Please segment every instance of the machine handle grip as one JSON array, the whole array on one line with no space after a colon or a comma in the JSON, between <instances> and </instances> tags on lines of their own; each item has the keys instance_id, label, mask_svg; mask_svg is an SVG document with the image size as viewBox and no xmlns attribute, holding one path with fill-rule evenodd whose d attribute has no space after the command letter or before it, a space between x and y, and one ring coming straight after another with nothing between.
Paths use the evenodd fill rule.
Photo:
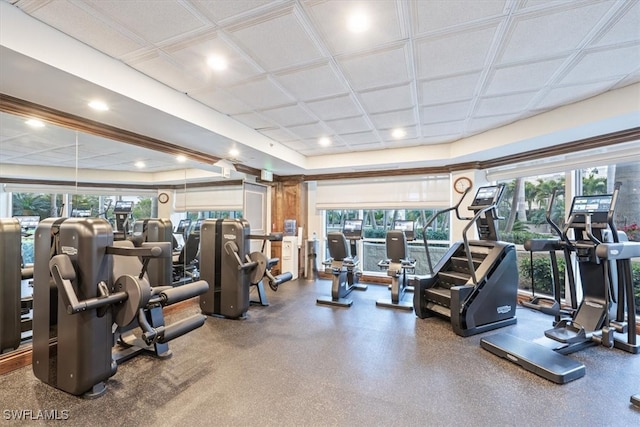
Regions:
<instances>
[{"instance_id":1,"label":"machine handle grip","mask_svg":"<svg viewBox=\"0 0 640 427\"><path fill-rule=\"evenodd\" d=\"M160 297L162 301L162 305L170 305L205 293L209 288L208 282L201 280L199 281L168 289L161 292Z\"/></svg>"}]
</instances>

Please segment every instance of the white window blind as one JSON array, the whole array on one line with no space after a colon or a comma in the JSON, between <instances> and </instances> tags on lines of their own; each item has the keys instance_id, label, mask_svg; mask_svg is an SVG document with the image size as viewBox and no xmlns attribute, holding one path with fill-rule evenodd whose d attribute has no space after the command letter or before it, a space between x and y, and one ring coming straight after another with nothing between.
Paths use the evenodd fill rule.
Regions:
<instances>
[{"instance_id":1,"label":"white window blind","mask_svg":"<svg viewBox=\"0 0 640 427\"><path fill-rule=\"evenodd\" d=\"M181 190L177 190L174 199L174 208L175 212L195 211L224 210L242 210L243 202L243 190L242 186L220 186L218 187L207 187Z\"/></svg>"}]
</instances>

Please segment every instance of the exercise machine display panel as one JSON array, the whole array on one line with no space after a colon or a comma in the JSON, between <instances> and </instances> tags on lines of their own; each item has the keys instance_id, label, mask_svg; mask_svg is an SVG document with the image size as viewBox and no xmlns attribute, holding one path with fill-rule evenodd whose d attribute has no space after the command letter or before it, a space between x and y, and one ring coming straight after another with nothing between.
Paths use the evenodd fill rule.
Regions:
<instances>
[{"instance_id":1,"label":"exercise machine display panel","mask_svg":"<svg viewBox=\"0 0 640 427\"><path fill-rule=\"evenodd\" d=\"M343 227L343 233L347 239L353 240L362 239L362 228L363 220L345 220Z\"/></svg>"},{"instance_id":2,"label":"exercise machine display panel","mask_svg":"<svg viewBox=\"0 0 640 427\"><path fill-rule=\"evenodd\" d=\"M405 235L407 241L414 240L415 236L414 227L415 229L415 222L410 220L395 220L393 229L402 231Z\"/></svg>"},{"instance_id":3,"label":"exercise machine display panel","mask_svg":"<svg viewBox=\"0 0 640 427\"><path fill-rule=\"evenodd\" d=\"M189 219L181 219L178 224L176 228L175 233L185 233L188 231L191 224L191 220Z\"/></svg>"},{"instance_id":4,"label":"exercise machine display panel","mask_svg":"<svg viewBox=\"0 0 640 427\"><path fill-rule=\"evenodd\" d=\"M607 216L611 208L613 197L612 195L592 195L590 196L578 196L574 197L571 208L571 214L575 216L573 222L577 223L584 222L585 215L591 214L593 222L600 223L607 223Z\"/></svg>"},{"instance_id":5,"label":"exercise machine display panel","mask_svg":"<svg viewBox=\"0 0 640 427\"><path fill-rule=\"evenodd\" d=\"M488 206L497 203L500 198L502 192L504 188L503 186L486 186L479 188L473 201L471 206Z\"/></svg>"}]
</instances>

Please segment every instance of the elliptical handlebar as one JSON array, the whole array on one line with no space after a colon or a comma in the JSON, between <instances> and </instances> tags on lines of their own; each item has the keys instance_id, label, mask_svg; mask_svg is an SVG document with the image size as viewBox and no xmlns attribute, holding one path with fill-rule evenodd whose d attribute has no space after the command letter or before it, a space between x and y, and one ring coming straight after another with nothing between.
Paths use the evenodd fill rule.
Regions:
<instances>
[{"instance_id":1,"label":"elliptical handlebar","mask_svg":"<svg viewBox=\"0 0 640 427\"><path fill-rule=\"evenodd\" d=\"M614 218L615 212L614 212L618 197L620 188L623 184L619 181L614 183L614 189L613 189L611 205L607 215L607 222L611 230L613 239L615 243L619 243L618 233L614 222Z\"/></svg>"}]
</instances>

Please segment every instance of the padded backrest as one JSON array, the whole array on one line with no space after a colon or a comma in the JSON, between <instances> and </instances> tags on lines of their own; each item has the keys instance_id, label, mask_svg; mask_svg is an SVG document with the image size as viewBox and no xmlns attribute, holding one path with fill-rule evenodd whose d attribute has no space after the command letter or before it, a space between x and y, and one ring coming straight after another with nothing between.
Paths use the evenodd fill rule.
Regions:
<instances>
[{"instance_id":1,"label":"padded backrest","mask_svg":"<svg viewBox=\"0 0 640 427\"><path fill-rule=\"evenodd\" d=\"M187 240L185 244L180 253L178 261L179 264L191 264L196 258L199 250L200 242L200 234L193 232L188 235Z\"/></svg>"},{"instance_id":2,"label":"padded backrest","mask_svg":"<svg viewBox=\"0 0 640 427\"><path fill-rule=\"evenodd\" d=\"M388 230L386 236L386 249L387 257L393 262L399 262L402 260L407 258L408 252L408 247L406 237L403 231L399 230Z\"/></svg>"},{"instance_id":3,"label":"padded backrest","mask_svg":"<svg viewBox=\"0 0 640 427\"><path fill-rule=\"evenodd\" d=\"M350 257L350 250L348 242L346 238L342 232L338 232L334 231L327 234L327 238L328 246L330 257L337 261L341 261L345 259Z\"/></svg>"},{"instance_id":4,"label":"padded backrest","mask_svg":"<svg viewBox=\"0 0 640 427\"><path fill-rule=\"evenodd\" d=\"M141 261L138 256L113 255L113 261L112 265L113 279L114 281L124 275L130 275L138 278L143 266ZM121 241L114 241L113 245L117 247L135 248L134 243L129 240L123 240ZM146 272L144 278L148 281Z\"/></svg>"}]
</instances>

